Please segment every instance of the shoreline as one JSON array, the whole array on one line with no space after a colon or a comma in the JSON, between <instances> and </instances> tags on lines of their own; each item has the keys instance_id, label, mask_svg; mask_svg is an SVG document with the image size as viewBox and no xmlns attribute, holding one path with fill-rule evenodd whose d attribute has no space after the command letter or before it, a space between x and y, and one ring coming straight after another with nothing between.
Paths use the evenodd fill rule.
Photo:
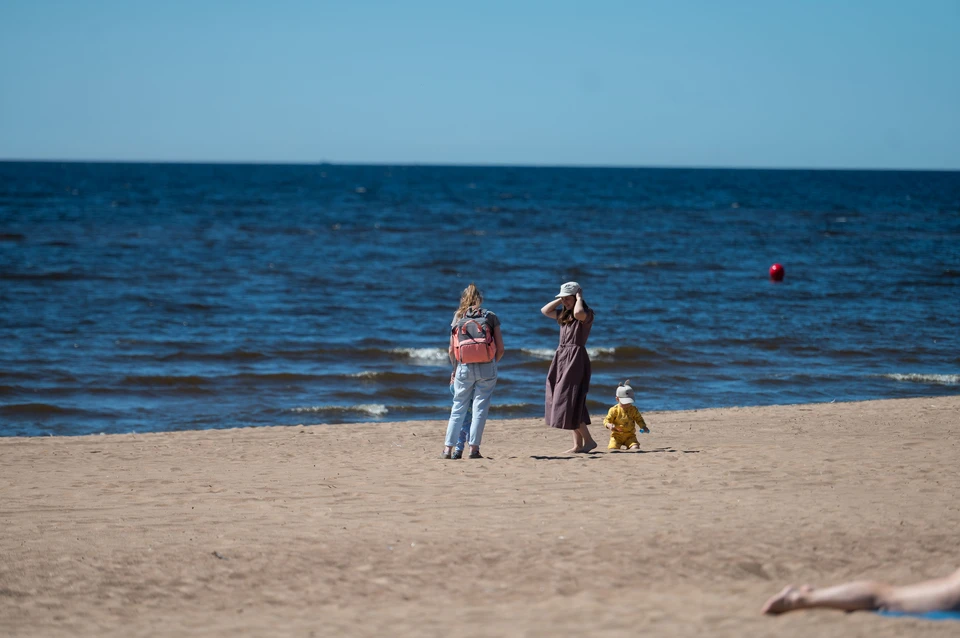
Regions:
<instances>
[{"instance_id":1,"label":"shoreline","mask_svg":"<svg viewBox=\"0 0 960 638\"><path fill-rule=\"evenodd\" d=\"M902 583L944 575L960 565L955 546L960 510L955 497L960 485L960 396L643 413L653 433L640 436L641 452L607 452L599 413L590 428L601 445L592 455L564 455L570 436L545 426L541 419L490 419L483 439L484 460L440 460L445 420L282 426L128 434L0 438L0 633L11 636L264 635L617 635L656 634L742 636L951 635L955 625L864 614L810 612L769 619L758 614L763 601L788 583L825 584L862 577Z\"/></svg>"},{"instance_id":2,"label":"shoreline","mask_svg":"<svg viewBox=\"0 0 960 638\"><path fill-rule=\"evenodd\" d=\"M72 439L85 437L116 436L142 436L154 434L180 434L194 432L239 431L279 428L330 427L386 426L400 427L406 424L441 423L446 427L447 415L442 418L414 418L395 420L391 419L379 421L348 421L287 424L282 423L270 424L256 424L219 428L117 432L93 432L81 434L57 434L49 433L30 435L0 435L0 440L54 438ZM816 402L754 405L750 404L742 405L664 410L640 411L644 415L657 415L755 409L800 408L822 405L841 405L859 403L872 403L886 401L905 401L960 397L959 391L956 395L928 395L875 399L852 399L848 401L833 400ZM604 415L612 403L588 399L588 405L593 423L589 426L600 428L602 437L605 432L602 425ZM497 417L494 413L495 403L486 423L518 422L533 423L544 421L540 416L509 416ZM449 413L449 405L445 409Z\"/></svg>"}]
</instances>

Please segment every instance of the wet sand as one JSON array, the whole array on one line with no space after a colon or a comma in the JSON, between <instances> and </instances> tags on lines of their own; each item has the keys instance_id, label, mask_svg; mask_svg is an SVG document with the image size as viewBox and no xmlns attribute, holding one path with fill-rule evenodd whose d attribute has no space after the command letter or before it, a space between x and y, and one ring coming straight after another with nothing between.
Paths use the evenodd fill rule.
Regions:
<instances>
[{"instance_id":1,"label":"wet sand","mask_svg":"<svg viewBox=\"0 0 960 638\"><path fill-rule=\"evenodd\" d=\"M593 455L564 455L570 434L549 429L537 420L492 420L486 428L482 460L440 460L444 423L437 421L268 428L133 435L0 439L0 634L11 636L338 636L634 636L642 634L700 636L957 636L960 623L884 618L871 613L803 612L772 618L758 614L763 601L788 583L826 584L858 577L905 582L947 574L960 565L956 547L960 522L960 396L868 402L644 413L652 433L641 437L642 452L607 453L598 414L592 431L603 443Z\"/></svg>"}]
</instances>

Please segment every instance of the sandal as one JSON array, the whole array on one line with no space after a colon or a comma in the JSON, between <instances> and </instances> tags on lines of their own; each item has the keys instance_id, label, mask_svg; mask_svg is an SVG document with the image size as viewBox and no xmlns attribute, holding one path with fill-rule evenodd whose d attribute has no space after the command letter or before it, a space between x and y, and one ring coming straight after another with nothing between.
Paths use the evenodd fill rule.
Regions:
<instances>
[{"instance_id":1,"label":"sandal","mask_svg":"<svg viewBox=\"0 0 960 638\"><path fill-rule=\"evenodd\" d=\"M485 458L480 454L479 450L477 451L470 452L469 457L471 459L476 459Z\"/></svg>"},{"instance_id":2,"label":"sandal","mask_svg":"<svg viewBox=\"0 0 960 638\"><path fill-rule=\"evenodd\" d=\"M461 450L455 450L452 454L451 459L456 460L462 459L463 451Z\"/></svg>"}]
</instances>

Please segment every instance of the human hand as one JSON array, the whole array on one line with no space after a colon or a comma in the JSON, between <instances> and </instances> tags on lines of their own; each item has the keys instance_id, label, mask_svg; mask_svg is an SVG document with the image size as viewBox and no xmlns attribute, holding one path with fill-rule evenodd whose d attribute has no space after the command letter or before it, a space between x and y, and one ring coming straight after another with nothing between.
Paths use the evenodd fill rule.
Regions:
<instances>
[{"instance_id":1,"label":"human hand","mask_svg":"<svg viewBox=\"0 0 960 638\"><path fill-rule=\"evenodd\" d=\"M582 294L583 292L581 287L577 292L576 295L576 299L579 300L577 301L582 300Z\"/></svg>"}]
</instances>

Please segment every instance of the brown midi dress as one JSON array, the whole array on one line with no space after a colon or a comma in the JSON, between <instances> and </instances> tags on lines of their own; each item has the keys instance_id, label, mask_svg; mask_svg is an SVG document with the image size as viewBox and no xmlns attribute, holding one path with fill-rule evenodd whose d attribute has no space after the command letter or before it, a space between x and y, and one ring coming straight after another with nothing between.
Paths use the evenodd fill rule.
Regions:
<instances>
[{"instance_id":1,"label":"brown midi dress","mask_svg":"<svg viewBox=\"0 0 960 638\"><path fill-rule=\"evenodd\" d=\"M588 308L586 321L575 320L569 324L561 327L559 346L551 363L546 380L545 417L548 426L568 430L578 429L582 424L590 424L586 401L591 375L591 363L585 347L587 342L594 318L593 310Z\"/></svg>"}]
</instances>

